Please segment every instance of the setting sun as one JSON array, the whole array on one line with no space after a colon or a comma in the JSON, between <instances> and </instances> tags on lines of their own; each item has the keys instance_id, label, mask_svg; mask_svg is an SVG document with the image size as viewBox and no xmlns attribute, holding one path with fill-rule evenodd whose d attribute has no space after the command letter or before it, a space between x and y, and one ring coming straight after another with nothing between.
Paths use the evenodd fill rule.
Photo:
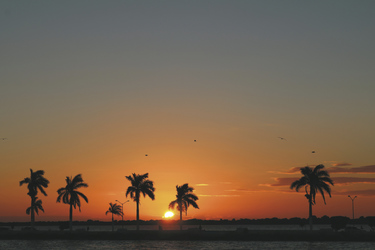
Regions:
<instances>
[{"instance_id":1,"label":"setting sun","mask_svg":"<svg viewBox=\"0 0 375 250\"><path fill-rule=\"evenodd\" d=\"M170 218L174 216L174 213L170 211L167 211L166 213L165 211L164 218Z\"/></svg>"}]
</instances>

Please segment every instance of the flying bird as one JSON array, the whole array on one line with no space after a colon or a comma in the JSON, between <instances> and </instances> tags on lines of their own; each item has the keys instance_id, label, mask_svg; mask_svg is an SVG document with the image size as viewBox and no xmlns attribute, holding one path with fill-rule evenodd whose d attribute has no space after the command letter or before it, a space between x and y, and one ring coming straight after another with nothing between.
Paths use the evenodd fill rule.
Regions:
<instances>
[{"instance_id":1,"label":"flying bird","mask_svg":"<svg viewBox=\"0 0 375 250\"><path fill-rule=\"evenodd\" d=\"M277 137L280 138L282 140L286 140L286 138L281 137Z\"/></svg>"},{"instance_id":2,"label":"flying bird","mask_svg":"<svg viewBox=\"0 0 375 250\"><path fill-rule=\"evenodd\" d=\"M145 156L148 156L148 154L145 154Z\"/></svg>"},{"instance_id":3,"label":"flying bird","mask_svg":"<svg viewBox=\"0 0 375 250\"><path fill-rule=\"evenodd\" d=\"M0 138L2 140L7 140L7 138Z\"/></svg>"},{"instance_id":4,"label":"flying bird","mask_svg":"<svg viewBox=\"0 0 375 250\"><path fill-rule=\"evenodd\" d=\"M196 142L196 140L193 141Z\"/></svg>"},{"instance_id":5,"label":"flying bird","mask_svg":"<svg viewBox=\"0 0 375 250\"><path fill-rule=\"evenodd\" d=\"M315 151L312 151L312 153L315 153Z\"/></svg>"}]
</instances>

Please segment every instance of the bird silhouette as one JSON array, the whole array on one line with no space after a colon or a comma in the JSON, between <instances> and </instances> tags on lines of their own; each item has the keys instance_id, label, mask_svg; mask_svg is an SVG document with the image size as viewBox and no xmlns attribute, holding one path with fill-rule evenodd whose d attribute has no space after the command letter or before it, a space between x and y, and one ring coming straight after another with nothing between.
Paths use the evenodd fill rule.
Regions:
<instances>
[{"instance_id":1,"label":"bird silhouette","mask_svg":"<svg viewBox=\"0 0 375 250\"><path fill-rule=\"evenodd\" d=\"M148 154L145 154L145 156L148 156Z\"/></svg>"},{"instance_id":2,"label":"bird silhouette","mask_svg":"<svg viewBox=\"0 0 375 250\"><path fill-rule=\"evenodd\" d=\"M2 140L7 140L7 138L0 138Z\"/></svg>"},{"instance_id":3,"label":"bird silhouette","mask_svg":"<svg viewBox=\"0 0 375 250\"><path fill-rule=\"evenodd\" d=\"M196 142L196 140L193 141Z\"/></svg>"},{"instance_id":4,"label":"bird silhouette","mask_svg":"<svg viewBox=\"0 0 375 250\"><path fill-rule=\"evenodd\" d=\"M282 140L286 140L286 138L281 137L277 137L280 138Z\"/></svg>"}]
</instances>

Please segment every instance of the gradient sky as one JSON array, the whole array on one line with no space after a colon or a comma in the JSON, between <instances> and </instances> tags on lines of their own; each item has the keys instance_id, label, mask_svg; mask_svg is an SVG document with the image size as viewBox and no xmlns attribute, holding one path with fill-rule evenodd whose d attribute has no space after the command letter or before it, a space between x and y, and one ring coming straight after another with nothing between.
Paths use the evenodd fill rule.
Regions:
<instances>
[{"instance_id":1,"label":"gradient sky","mask_svg":"<svg viewBox=\"0 0 375 250\"><path fill-rule=\"evenodd\" d=\"M3 201L0 207L0 221L29 221L25 211L30 202L26 186L19 187L19 181L29 175L29 168L45 170L45 177L51 181L45 198L40 193L45 211L36 220L68 220L68 205L56 203L57 189L65 185L65 177L81 173L89 188L83 190L90 202L82 204L82 212L74 211L74 219L83 220L90 219L111 220L105 214L110 202L125 201L126 175L148 173L156 188L156 201L141 199L140 219L161 219L170 201L175 199L175 186L187 183L195 188L200 209L189 208L187 218L213 219L289 217L308 217L308 204L303 192L297 193L289 189L290 182L300 177L299 168L308 165L325 164L336 184L326 206L319 195L312 212L317 216L351 216L351 202L347 195L356 195L356 216L375 216L375 45L375 1L301 1L82 1L4 1L0 1L0 136L8 140L0 140L0 191ZM129 202L124 207L126 220L135 220L135 202Z\"/></svg>"}]
</instances>

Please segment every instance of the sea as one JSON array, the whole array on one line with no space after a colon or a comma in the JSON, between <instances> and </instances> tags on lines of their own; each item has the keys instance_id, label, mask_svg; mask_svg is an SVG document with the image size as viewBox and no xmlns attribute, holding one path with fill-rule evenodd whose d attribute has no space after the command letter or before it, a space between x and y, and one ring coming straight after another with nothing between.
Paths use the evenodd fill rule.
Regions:
<instances>
[{"instance_id":1,"label":"sea","mask_svg":"<svg viewBox=\"0 0 375 250\"><path fill-rule=\"evenodd\" d=\"M68 249L123 249L182 249L276 249L297 249L301 250L306 249L311 250L315 249L319 250L330 249L338 250L343 249L375 249L375 242L315 242L293 241L136 241L100 240L96 241L88 240L45 240L41 241L35 240L2 240L0 243L0 248L5 250L10 249L20 250L27 249L49 249L47 250L59 249L63 250Z\"/></svg>"},{"instance_id":2,"label":"sea","mask_svg":"<svg viewBox=\"0 0 375 250\"><path fill-rule=\"evenodd\" d=\"M329 249L375 249L375 242L329 242L281 241L184 241L154 240L150 241L144 240L135 241L131 240L0 240L0 250L14 249L18 250L29 249L46 249L50 250L59 249L63 250L68 249L139 249L161 249L165 250L170 249L302 249L307 249L311 250L316 249L320 250ZM308 230L308 227L301 227L297 225L202 225L202 229L208 231L228 231L237 230L237 228L246 228L250 230ZM111 225L102 225L100 226L76 226L73 230L82 231L112 231ZM57 226L41 226L36 229L43 231L59 230ZM116 225L114 230L135 230L136 226L120 226ZM158 226L142 225L140 230L159 230ZM314 225L314 230L328 229L331 225ZM163 230L178 230L179 226L164 227ZM195 228L199 227L199 225L185 225L183 229ZM368 225L355 225L365 230L369 230ZM16 227L12 230L21 230L21 227Z\"/></svg>"}]
</instances>

